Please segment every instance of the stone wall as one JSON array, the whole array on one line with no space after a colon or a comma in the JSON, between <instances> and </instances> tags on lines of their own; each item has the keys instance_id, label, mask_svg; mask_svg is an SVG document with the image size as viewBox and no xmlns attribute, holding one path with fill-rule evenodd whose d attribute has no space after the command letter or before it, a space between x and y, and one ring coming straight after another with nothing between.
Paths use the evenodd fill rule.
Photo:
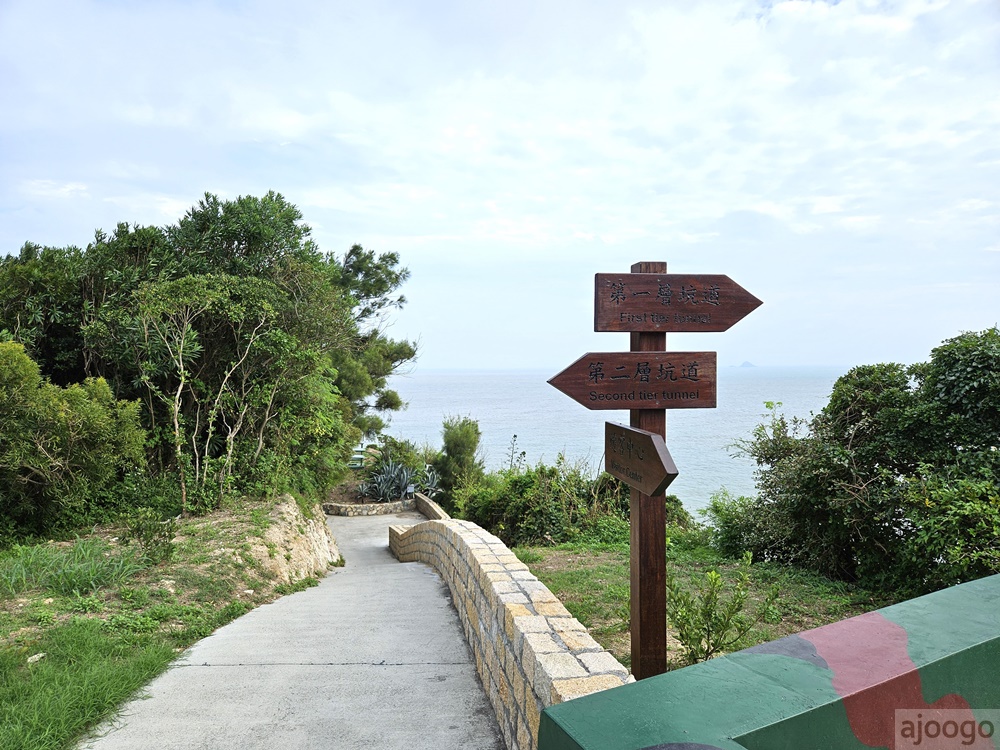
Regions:
<instances>
[{"instance_id":1,"label":"stone wall","mask_svg":"<svg viewBox=\"0 0 1000 750\"><path fill-rule=\"evenodd\" d=\"M626 669L591 637L586 629L498 538L471 522L450 519L435 503L424 498L419 500L425 515L445 518L410 526L390 526L390 548L401 562L420 561L433 566L448 585L476 662L477 670L497 717L508 750L534 750L537 746L540 713L545 707L632 681Z\"/></svg>"},{"instance_id":2,"label":"stone wall","mask_svg":"<svg viewBox=\"0 0 1000 750\"><path fill-rule=\"evenodd\" d=\"M292 496L283 494L269 514L269 524L262 538L251 538L251 552L278 582L288 584L310 576L323 576L341 557L326 520L318 505L313 510L313 518L306 518Z\"/></svg>"},{"instance_id":3,"label":"stone wall","mask_svg":"<svg viewBox=\"0 0 1000 750\"><path fill-rule=\"evenodd\" d=\"M414 498L384 503L337 503L329 502L321 504L326 515L351 516L389 515L412 510L417 507L417 502Z\"/></svg>"}]
</instances>

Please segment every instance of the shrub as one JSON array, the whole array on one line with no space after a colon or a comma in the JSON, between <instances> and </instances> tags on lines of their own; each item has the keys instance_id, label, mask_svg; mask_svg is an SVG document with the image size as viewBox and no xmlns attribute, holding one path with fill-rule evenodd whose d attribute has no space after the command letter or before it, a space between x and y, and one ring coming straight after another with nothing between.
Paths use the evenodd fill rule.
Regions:
<instances>
[{"instance_id":1,"label":"shrub","mask_svg":"<svg viewBox=\"0 0 1000 750\"><path fill-rule=\"evenodd\" d=\"M757 499L714 502L707 510L715 525L716 543L728 554L750 549L757 558L794 563L832 577L862 581L872 588L918 593L999 571L997 495L1000 425L1000 332L995 328L979 333L965 333L933 349L929 362L909 367L895 364L864 365L853 369L836 381L828 405L808 423L787 419L773 408L769 423L758 426L740 448L757 462Z\"/></svg>"},{"instance_id":2,"label":"shrub","mask_svg":"<svg viewBox=\"0 0 1000 750\"><path fill-rule=\"evenodd\" d=\"M689 664L706 660L740 645L753 627L769 615L779 594L777 584L771 589L752 615L746 612L749 590L749 572L753 556L748 552L743 555L734 586L728 597L724 596L722 577L716 570L708 570L694 593L683 586L671 571L667 571L667 617L684 649L685 658Z\"/></svg>"},{"instance_id":3,"label":"shrub","mask_svg":"<svg viewBox=\"0 0 1000 750\"><path fill-rule=\"evenodd\" d=\"M139 427L138 403L116 401L104 379L90 379L63 389L42 380L38 366L25 354L22 345L0 341L0 512L8 531L17 534L44 534L54 529L79 527L100 517L115 496L111 490L121 473L144 463L144 431Z\"/></svg>"},{"instance_id":4,"label":"shrub","mask_svg":"<svg viewBox=\"0 0 1000 750\"><path fill-rule=\"evenodd\" d=\"M748 551L752 553L755 558L764 560L774 556L772 553L777 541L774 537L774 527L765 521L766 512L754 498L743 496L735 496L724 489L712 495L707 506L700 512L710 521L711 543L714 548L727 557L738 558Z\"/></svg>"},{"instance_id":5,"label":"shrub","mask_svg":"<svg viewBox=\"0 0 1000 750\"><path fill-rule=\"evenodd\" d=\"M481 435L478 422L470 417L450 417L445 419L442 427L443 449L432 465L440 478L441 502L447 511L456 511L456 492L466 485L473 484L484 476L484 465L478 454L479 443Z\"/></svg>"},{"instance_id":6,"label":"shrub","mask_svg":"<svg viewBox=\"0 0 1000 750\"><path fill-rule=\"evenodd\" d=\"M991 450L962 457L962 462L942 472L925 466L920 475L906 479L901 493L910 532L906 537L896 575L898 586L923 590L934 589L1000 572L1000 453Z\"/></svg>"},{"instance_id":7,"label":"shrub","mask_svg":"<svg viewBox=\"0 0 1000 750\"><path fill-rule=\"evenodd\" d=\"M144 507L136 509L125 518L125 531L122 538L125 543L136 542L142 554L150 563L155 564L169 560L173 556L174 550L173 539L177 530L176 520L172 518L163 519L160 514L151 508Z\"/></svg>"},{"instance_id":8,"label":"shrub","mask_svg":"<svg viewBox=\"0 0 1000 750\"><path fill-rule=\"evenodd\" d=\"M487 475L477 483L465 486L458 492L458 506L462 517L471 520L500 537L509 545L553 544L577 540L582 535L599 543L615 545L628 541L628 517L627 488L622 492L623 484L603 473L593 480L584 464L569 464L561 454L553 467L540 463L530 468L516 468Z\"/></svg>"}]
</instances>

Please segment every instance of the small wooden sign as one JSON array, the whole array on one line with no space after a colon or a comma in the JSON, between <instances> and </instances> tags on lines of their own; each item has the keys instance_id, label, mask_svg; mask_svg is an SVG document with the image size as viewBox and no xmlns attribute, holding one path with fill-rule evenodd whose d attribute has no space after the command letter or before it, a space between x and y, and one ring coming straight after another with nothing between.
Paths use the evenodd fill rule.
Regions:
<instances>
[{"instance_id":1,"label":"small wooden sign","mask_svg":"<svg viewBox=\"0 0 1000 750\"><path fill-rule=\"evenodd\" d=\"M604 353L588 353L548 381L553 386L588 408L596 410L644 410L716 407L717 357L715 352L608 352Z\"/></svg>"},{"instance_id":2,"label":"small wooden sign","mask_svg":"<svg viewBox=\"0 0 1000 750\"><path fill-rule=\"evenodd\" d=\"M676 467L662 436L651 432L611 422L605 422L605 471L621 480L645 495L652 496L661 495L678 474Z\"/></svg>"},{"instance_id":3,"label":"small wooden sign","mask_svg":"<svg viewBox=\"0 0 1000 750\"><path fill-rule=\"evenodd\" d=\"M595 277L595 331L652 332L717 332L726 330L763 303L725 275L692 275L641 273L619 274L598 273Z\"/></svg>"}]
</instances>

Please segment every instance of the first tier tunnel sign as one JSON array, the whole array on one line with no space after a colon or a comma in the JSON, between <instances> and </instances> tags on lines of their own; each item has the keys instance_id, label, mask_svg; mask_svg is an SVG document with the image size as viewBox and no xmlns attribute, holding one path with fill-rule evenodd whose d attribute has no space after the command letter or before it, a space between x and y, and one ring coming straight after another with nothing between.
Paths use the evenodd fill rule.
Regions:
<instances>
[{"instance_id":1,"label":"first tier tunnel sign","mask_svg":"<svg viewBox=\"0 0 1000 750\"><path fill-rule=\"evenodd\" d=\"M620 274L598 273L595 277L595 332L724 332L763 303L759 299L724 275L699 274L693 275L640 273Z\"/></svg>"}]
</instances>

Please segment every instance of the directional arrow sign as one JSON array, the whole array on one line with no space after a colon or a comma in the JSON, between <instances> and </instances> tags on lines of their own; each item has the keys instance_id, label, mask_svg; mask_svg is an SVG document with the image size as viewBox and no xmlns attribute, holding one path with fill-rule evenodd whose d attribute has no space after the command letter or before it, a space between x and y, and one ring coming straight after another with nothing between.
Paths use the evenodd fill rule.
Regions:
<instances>
[{"instance_id":1,"label":"directional arrow sign","mask_svg":"<svg viewBox=\"0 0 1000 750\"><path fill-rule=\"evenodd\" d=\"M626 409L631 410L693 408L716 408L717 358L715 352L608 352L604 353L588 353L548 381L551 385L590 409Z\"/></svg>"},{"instance_id":2,"label":"directional arrow sign","mask_svg":"<svg viewBox=\"0 0 1000 750\"><path fill-rule=\"evenodd\" d=\"M679 473L668 451L663 437L655 433L606 421L605 430L605 470L646 496L660 495Z\"/></svg>"},{"instance_id":3,"label":"directional arrow sign","mask_svg":"<svg viewBox=\"0 0 1000 750\"><path fill-rule=\"evenodd\" d=\"M600 273L595 275L595 331L682 332L712 332L725 331L763 303L725 275L633 274L612 274Z\"/></svg>"}]
</instances>

